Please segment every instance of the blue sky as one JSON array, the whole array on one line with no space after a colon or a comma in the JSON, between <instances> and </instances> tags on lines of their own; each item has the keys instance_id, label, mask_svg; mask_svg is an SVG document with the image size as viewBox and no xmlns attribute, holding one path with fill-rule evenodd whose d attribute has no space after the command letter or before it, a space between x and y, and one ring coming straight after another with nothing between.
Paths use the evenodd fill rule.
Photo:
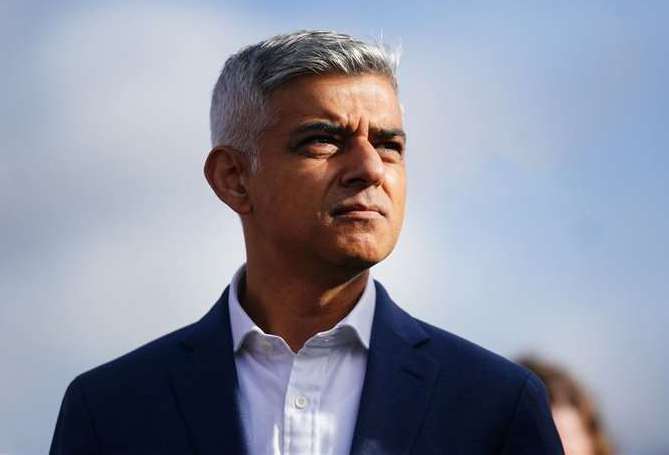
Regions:
<instances>
[{"instance_id":1,"label":"blue sky","mask_svg":"<svg viewBox=\"0 0 669 455\"><path fill-rule=\"evenodd\" d=\"M33 454L46 452L64 388L75 375L201 316L217 297L244 256L239 221L209 192L200 170L208 149L208 98L218 70L231 51L276 33L302 28L326 28L384 40L403 49L400 83L408 133L409 203L405 230L393 256L374 270L399 303L415 315L510 357L531 351L566 365L594 392L621 453L651 455L669 451L669 412L667 347L669 273L669 127L667 3L661 2L496 2L341 2L337 4L257 2L114 2L41 4L9 1L0 5L0 82L4 90L0 111L0 252L0 320L1 362L0 453Z\"/></svg>"}]
</instances>

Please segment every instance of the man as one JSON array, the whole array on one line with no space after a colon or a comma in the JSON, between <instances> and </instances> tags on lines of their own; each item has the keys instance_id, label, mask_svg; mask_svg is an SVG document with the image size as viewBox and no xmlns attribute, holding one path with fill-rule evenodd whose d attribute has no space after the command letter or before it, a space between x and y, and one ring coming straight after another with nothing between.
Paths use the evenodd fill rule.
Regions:
<instances>
[{"instance_id":1,"label":"man","mask_svg":"<svg viewBox=\"0 0 669 455\"><path fill-rule=\"evenodd\" d=\"M212 150L205 164L205 176L218 197L241 217L248 259L214 307L199 321L76 378L67 390L52 443L52 453L343 454L562 454L541 383L531 373L481 348L409 316L392 301L382 286L370 279L368 269L388 256L396 243L404 216L406 139L397 94L394 59L382 48L330 32L300 32L278 36L244 49L227 61L213 93L211 110Z\"/></svg>"}]
</instances>

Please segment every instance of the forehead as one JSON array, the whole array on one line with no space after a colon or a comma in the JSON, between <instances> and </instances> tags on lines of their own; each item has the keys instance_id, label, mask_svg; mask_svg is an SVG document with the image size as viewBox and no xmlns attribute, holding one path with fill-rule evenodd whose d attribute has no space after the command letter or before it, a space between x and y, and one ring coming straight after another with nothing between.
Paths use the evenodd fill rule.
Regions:
<instances>
[{"instance_id":1,"label":"forehead","mask_svg":"<svg viewBox=\"0 0 669 455\"><path fill-rule=\"evenodd\" d=\"M313 119L325 119L348 128L356 129L363 123L370 127L387 128L401 128L402 122L401 111L396 91L387 76L373 74L351 75L328 74L303 76L286 83L271 94L269 104L271 115L275 116L275 127L291 125Z\"/></svg>"}]
</instances>

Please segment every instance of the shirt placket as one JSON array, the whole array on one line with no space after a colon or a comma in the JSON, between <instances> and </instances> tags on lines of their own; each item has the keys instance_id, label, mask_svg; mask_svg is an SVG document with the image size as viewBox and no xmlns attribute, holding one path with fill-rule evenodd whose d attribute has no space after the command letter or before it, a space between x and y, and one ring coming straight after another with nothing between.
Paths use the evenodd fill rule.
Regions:
<instances>
[{"instance_id":1,"label":"shirt placket","mask_svg":"<svg viewBox=\"0 0 669 455\"><path fill-rule=\"evenodd\" d=\"M315 453L318 426L317 417L321 399L324 375L328 357L327 349L318 348L306 346L295 355L286 394L284 408L284 455L298 455Z\"/></svg>"}]
</instances>

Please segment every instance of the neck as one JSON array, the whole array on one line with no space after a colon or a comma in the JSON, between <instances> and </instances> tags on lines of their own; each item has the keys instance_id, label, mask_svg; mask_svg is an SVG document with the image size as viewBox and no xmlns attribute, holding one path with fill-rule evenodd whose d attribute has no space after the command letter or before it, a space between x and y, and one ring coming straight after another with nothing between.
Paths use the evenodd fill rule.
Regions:
<instances>
[{"instance_id":1,"label":"neck","mask_svg":"<svg viewBox=\"0 0 669 455\"><path fill-rule=\"evenodd\" d=\"M369 276L369 270L347 273L305 272L290 270L286 267L269 267L268 261L253 261L250 257L247 262L245 279L239 289L240 303L251 318L263 331L282 337L294 352L298 351L308 339L317 333L330 329L350 312L363 292Z\"/></svg>"}]
</instances>

